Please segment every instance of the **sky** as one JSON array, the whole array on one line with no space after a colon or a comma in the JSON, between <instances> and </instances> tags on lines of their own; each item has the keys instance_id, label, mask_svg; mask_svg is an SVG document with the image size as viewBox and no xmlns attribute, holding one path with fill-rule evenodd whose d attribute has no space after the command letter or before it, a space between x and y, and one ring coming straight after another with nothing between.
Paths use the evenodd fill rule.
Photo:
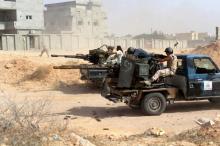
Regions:
<instances>
[{"instance_id":1,"label":"sky","mask_svg":"<svg viewBox=\"0 0 220 146\"><path fill-rule=\"evenodd\" d=\"M188 32L192 31L203 32L207 32L214 35L216 26L220 26L220 0L102 0L105 11L107 11L109 32L118 35L122 35L131 34L133 35L138 34L149 33L153 30L157 30L162 31L165 33L169 33ZM53 3L57 2L68 1L69 0L44 0L45 3Z\"/></svg>"}]
</instances>

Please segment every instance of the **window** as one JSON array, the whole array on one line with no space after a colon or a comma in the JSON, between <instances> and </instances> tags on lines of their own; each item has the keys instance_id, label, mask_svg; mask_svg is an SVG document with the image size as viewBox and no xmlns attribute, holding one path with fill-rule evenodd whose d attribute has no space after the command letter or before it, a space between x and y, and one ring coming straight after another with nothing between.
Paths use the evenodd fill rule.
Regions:
<instances>
[{"instance_id":1,"label":"window","mask_svg":"<svg viewBox=\"0 0 220 146\"><path fill-rule=\"evenodd\" d=\"M29 20L33 19L32 18L32 16L30 15L26 15L26 19Z\"/></svg>"},{"instance_id":2,"label":"window","mask_svg":"<svg viewBox=\"0 0 220 146\"><path fill-rule=\"evenodd\" d=\"M184 75L184 64L185 64L183 60L184 59L178 59L177 64L177 69L176 74L182 75L183 73Z\"/></svg>"},{"instance_id":3,"label":"window","mask_svg":"<svg viewBox=\"0 0 220 146\"><path fill-rule=\"evenodd\" d=\"M199 59L194 59L194 63L195 69L197 74L204 74L211 73L215 73L217 72L217 68L216 67L213 63L209 58L197 58Z\"/></svg>"},{"instance_id":4,"label":"window","mask_svg":"<svg viewBox=\"0 0 220 146\"><path fill-rule=\"evenodd\" d=\"M99 25L98 21L96 21L92 24L95 26L98 26Z\"/></svg>"},{"instance_id":5,"label":"window","mask_svg":"<svg viewBox=\"0 0 220 146\"><path fill-rule=\"evenodd\" d=\"M76 11L76 13L78 16L82 13L80 11Z\"/></svg>"},{"instance_id":6,"label":"window","mask_svg":"<svg viewBox=\"0 0 220 146\"><path fill-rule=\"evenodd\" d=\"M5 1L9 1L16 2L16 0L3 0Z\"/></svg>"},{"instance_id":7,"label":"window","mask_svg":"<svg viewBox=\"0 0 220 146\"><path fill-rule=\"evenodd\" d=\"M83 25L83 21L78 21L78 25Z\"/></svg>"},{"instance_id":8,"label":"window","mask_svg":"<svg viewBox=\"0 0 220 146\"><path fill-rule=\"evenodd\" d=\"M183 60L182 59L178 59L177 64L177 68L182 69L184 69L183 62Z\"/></svg>"}]
</instances>

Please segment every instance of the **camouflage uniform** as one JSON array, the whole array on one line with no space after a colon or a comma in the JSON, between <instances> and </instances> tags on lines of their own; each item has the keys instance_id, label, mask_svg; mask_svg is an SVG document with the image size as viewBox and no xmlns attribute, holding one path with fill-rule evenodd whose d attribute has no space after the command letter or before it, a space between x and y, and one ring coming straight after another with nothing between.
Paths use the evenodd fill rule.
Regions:
<instances>
[{"instance_id":1,"label":"camouflage uniform","mask_svg":"<svg viewBox=\"0 0 220 146\"><path fill-rule=\"evenodd\" d=\"M161 77L171 76L169 75L174 75L176 73L177 65L177 57L173 54L172 53L170 57L172 58L168 61L167 62L167 68L160 70L158 70L152 78L153 81L156 81L159 77L163 76Z\"/></svg>"}]
</instances>

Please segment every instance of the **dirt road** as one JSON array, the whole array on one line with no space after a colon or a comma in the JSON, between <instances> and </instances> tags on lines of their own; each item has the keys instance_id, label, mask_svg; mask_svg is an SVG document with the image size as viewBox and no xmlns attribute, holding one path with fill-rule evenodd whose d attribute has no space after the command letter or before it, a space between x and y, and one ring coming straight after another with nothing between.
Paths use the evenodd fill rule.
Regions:
<instances>
[{"instance_id":1,"label":"dirt road","mask_svg":"<svg viewBox=\"0 0 220 146\"><path fill-rule=\"evenodd\" d=\"M10 96L15 98L13 99L17 101L21 101L26 98L33 99L50 99L51 101L50 110L51 108L52 116L58 120L63 120L67 115L71 117L69 122L69 128L82 134L90 136L97 135L114 135L118 136L123 135L131 135L135 134L144 133L148 129L153 127L162 128L167 132L172 134L179 133L185 130L190 129L196 126L194 121L202 117L213 118L220 113L219 111L220 107L212 105L208 101L198 102L183 102L177 103L173 105L169 105L165 113L160 116L145 116L138 110L133 110L121 103L114 104L101 97L98 92L87 88L81 87L73 87L61 91L41 90L30 92L20 92L16 91L14 92L10 91Z\"/></svg>"}]
</instances>

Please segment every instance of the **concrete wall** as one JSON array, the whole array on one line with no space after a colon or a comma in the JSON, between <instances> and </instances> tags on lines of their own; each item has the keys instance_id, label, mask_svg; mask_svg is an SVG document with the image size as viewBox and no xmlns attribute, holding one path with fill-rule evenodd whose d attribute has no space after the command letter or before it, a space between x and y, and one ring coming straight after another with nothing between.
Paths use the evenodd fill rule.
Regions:
<instances>
[{"instance_id":1,"label":"concrete wall","mask_svg":"<svg viewBox=\"0 0 220 146\"><path fill-rule=\"evenodd\" d=\"M101 39L85 37L82 37L70 34L43 34L41 35L1 35L0 38L0 46L1 44L0 49L5 50L17 50L15 51L24 50L39 50L41 49L43 45L50 50L54 51L54 52L62 50L65 51L72 51L74 52L87 51L91 49L97 48L104 44L115 46L120 45L124 48L127 49L128 47L143 48L143 49L160 48L173 47L176 42L176 40L146 40L142 39L120 38L105 38ZM187 41L179 41L178 49L179 48L187 48Z\"/></svg>"},{"instance_id":2,"label":"concrete wall","mask_svg":"<svg viewBox=\"0 0 220 146\"><path fill-rule=\"evenodd\" d=\"M152 48L163 48L170 47L174 47L174 45L176 42L176 40L152 40ZM184 48L188 48L188 41L184 40L178 40L178 44L179 43L177 47L179 49Z\"/></svg>"}]
</instances>

